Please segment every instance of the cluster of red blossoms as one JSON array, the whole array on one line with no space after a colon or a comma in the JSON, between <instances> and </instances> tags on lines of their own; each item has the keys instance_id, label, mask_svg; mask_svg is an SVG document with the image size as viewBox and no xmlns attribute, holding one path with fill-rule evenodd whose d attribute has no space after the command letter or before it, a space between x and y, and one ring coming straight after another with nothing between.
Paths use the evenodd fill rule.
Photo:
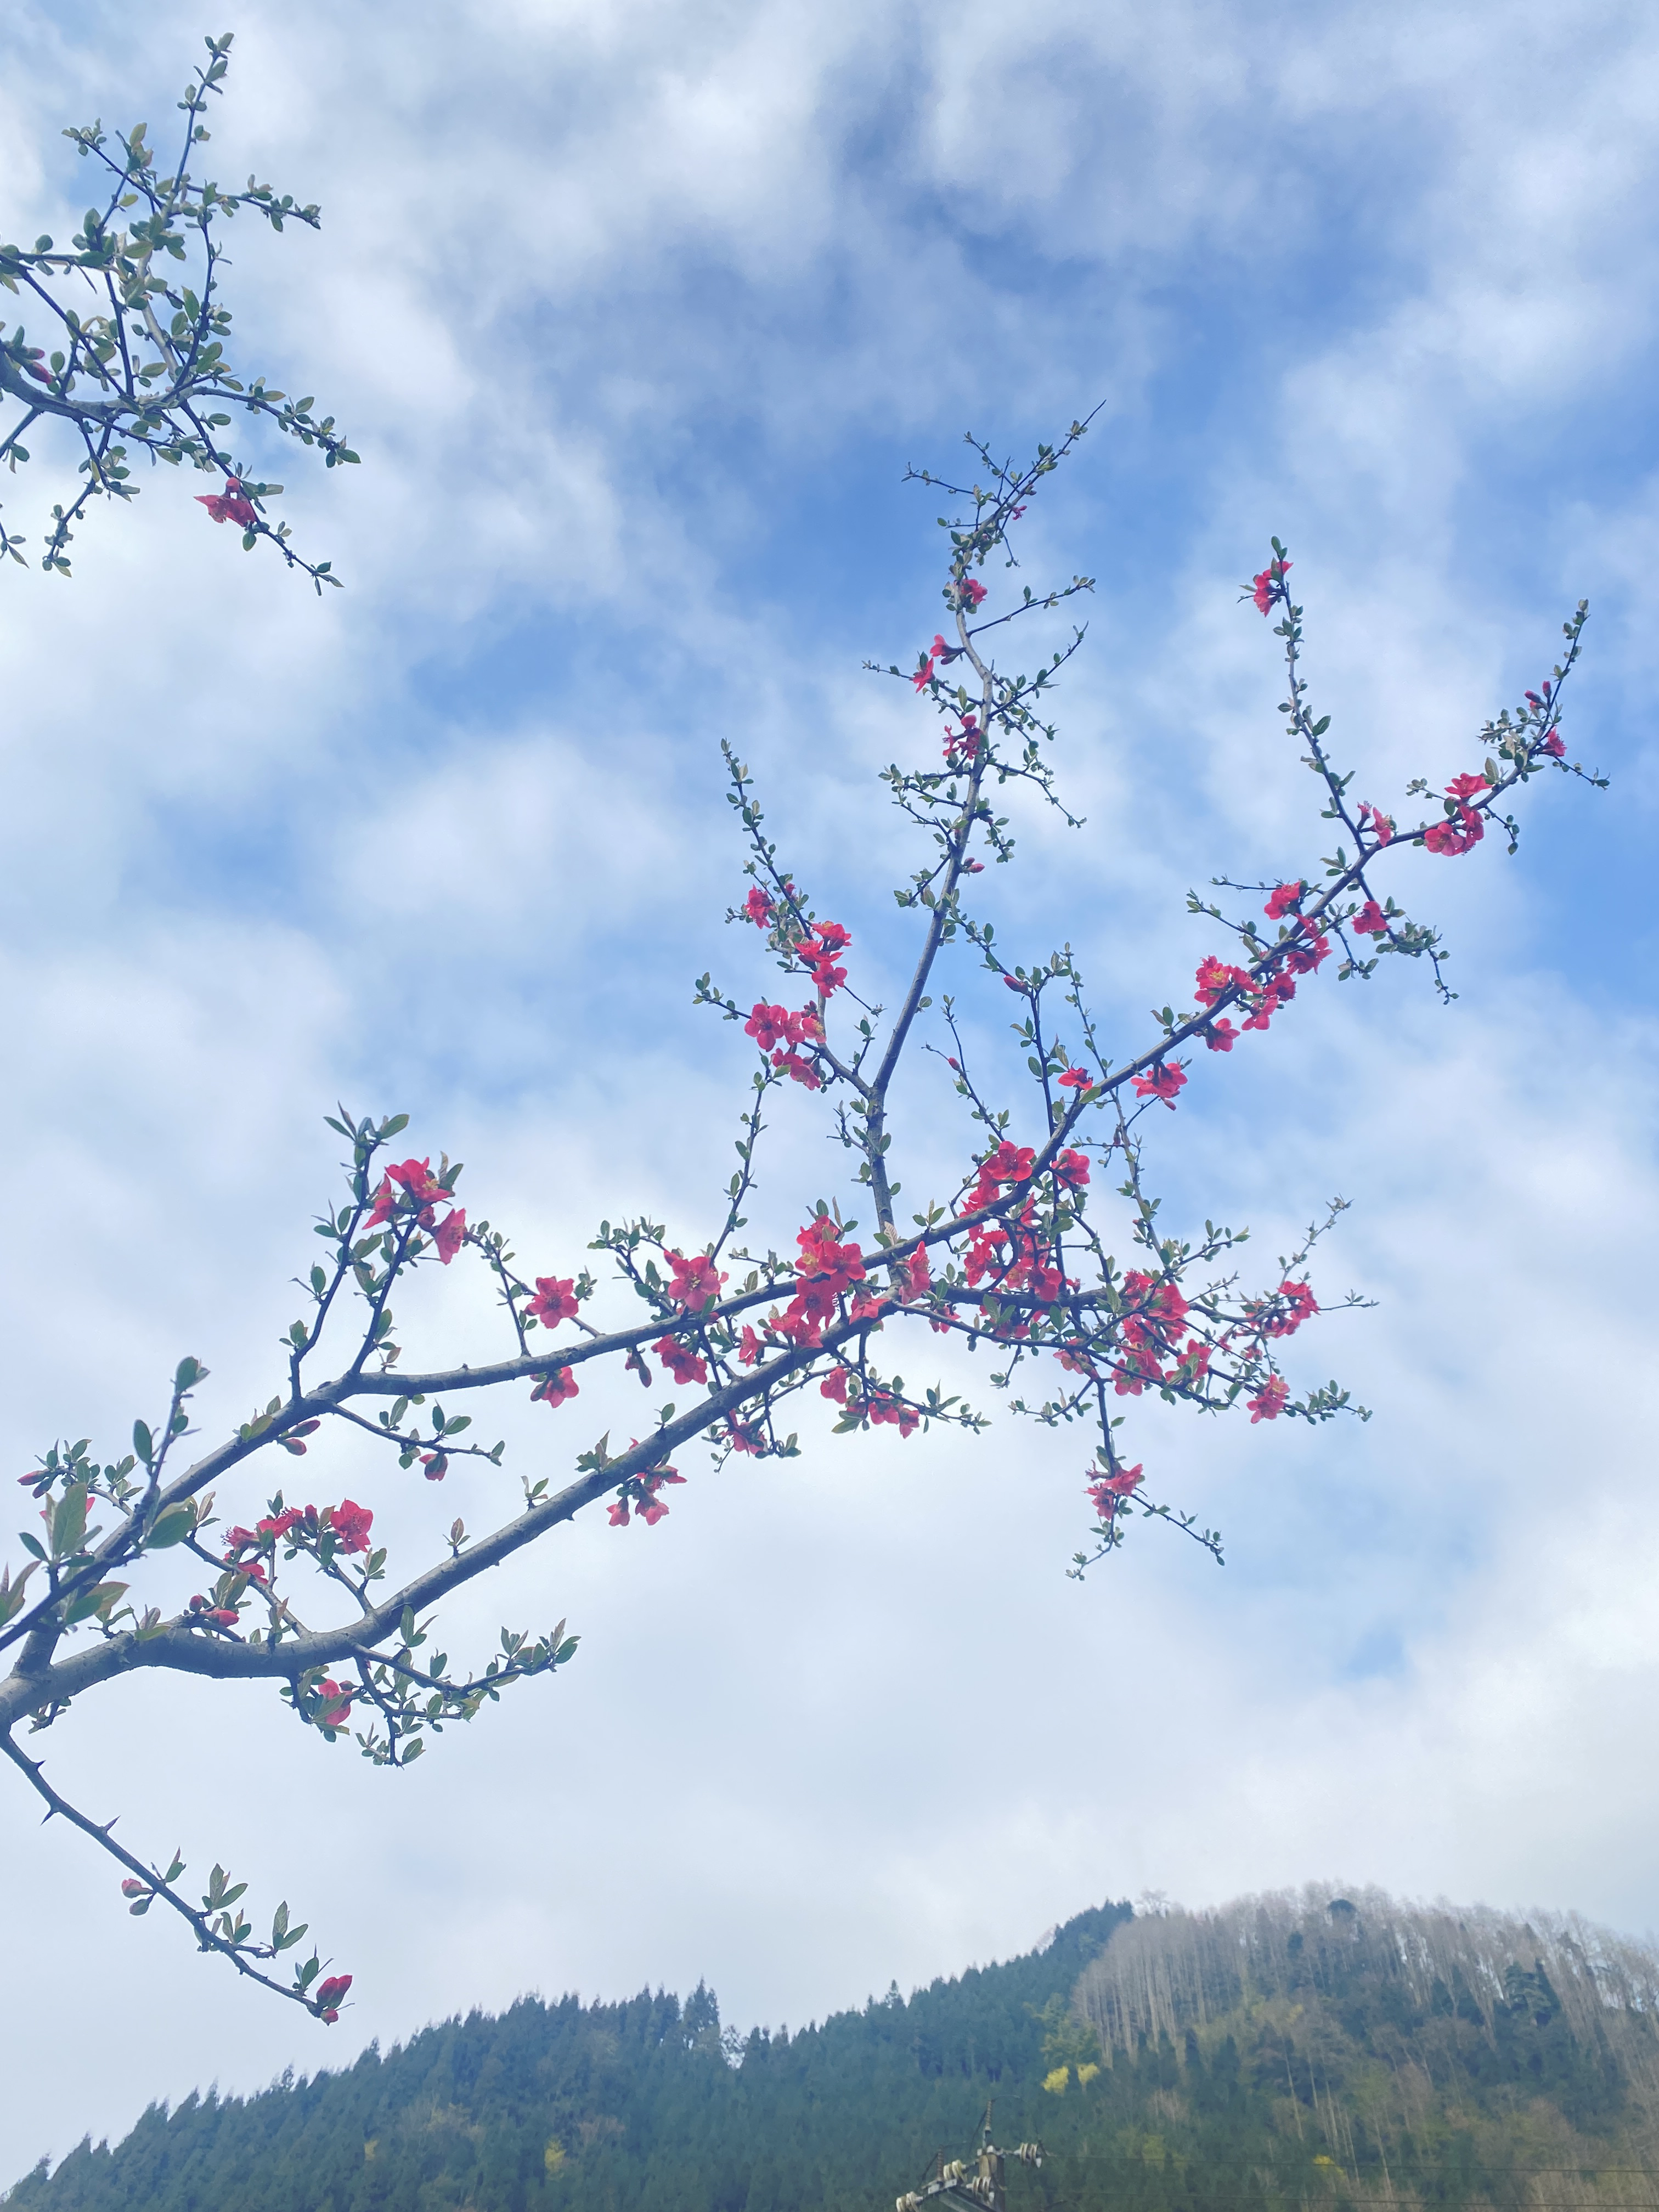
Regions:
<instances>
[{"instance_id":1,"label":"cluster of red blossoms","mask_svg":"<svg viewBox=\"0 0 1659 2212\"><path fill-rule=\"evenodd\" d=\"M965 1279L974 1286L992 1276L997 1288L1026 1294L1038 1304L1051 1304L1059 1299L1068 1285L1038 1230L1036 1194L1029 1191L1016 1212L974 1223L964 1257ZM996 1204L1006 1191L1030 1182L1036 1158L1034 1149L1004 1139L979 1164L975 1178L958 1205L958 1213L975 1213ZM1069 1149L1056 1155L1051 1171L1060 1184L1076 1190L1088 1184L1090 1168L1086 1155ZM1088 1079L1081 1070L1066 1073L1080 1075L1085 1085Z\"/></svg>"},{"instance_id":2,"label":"cluster of red blossoms","mask_svg":"<svg viewBox=\"0 0 1659 2212\"><path fill-rule=\"evenodd\" d=\"M1277 921L1291 915L1291 930L1269 957L1278 964L1267 973L1254 976L1246 969L1209 954L1200 963L1195 972L1195 995L1201 1006L1212 1008L1228 990L1236 988L1247 1012L1241 1030L1266 1031L1276 1012L1296 995L1296 977L1316 971L1332 951L1328 936L1294 912L1308 891L1304 882L1277 885L1264 906L1264 913ZM1216 1018L1204 1030L1206 1043L1211 1050L1231 1051L1241 1031L1226 1018ZM1357 925L1375 933L1387 927L1386 919L1371 901Z\"/></svg>"},{"instance_id":3,"label":"cluster of red blossoms","mask_svg":"<svg viewBox=\"0 0 1659 2212\"><path fill-rule=\"evenodd\" d=\"M240 478L228 477L224 493L197 496L197 502L204 505L216 523L232 521L245 530L254 526L258 520L256 510L244 492Z\"/></svg>"},{"instance_id":4,"label":"cluster of red blossoms","mask_svg":"<svg viewBox=\"0 0 1659 2212\"><path fill-rule=\"evenodd\" d=\"M835 921L813 921L785 945L787 955L811 977L819 1003L793 1010L763 1001L755 1005L744 1030L770 1058L772 1066L810 1090L822 1088L822 1079L812 1061L803 1054L823 1042L822 1006L847 981L847 972L839 957L851 943L850 932ZM763 888L755 884L746 896L742 912L757 928L770 929L780 924L781 910Z\"/></svg>"},{"instance_id":5,"label":"cluster of red blossoms","mask_svg":"<svg viewBox=\"0 0 1659 2212\"><path fill-rule=\"evenodd\" d=\"M658 1494L665 1485L683 1485L685 1480L672 1466L664 1466L636 1478L632 1487L633 1498L626 1492L611 1503L608 1511L610 1526L628 1527L630 1520L630 1503L642 1522L653 1527L668 1514L669 1509Z\"/></svg>"},{"instance_id":6,"label":"cluster of red blossoms","mask_svg":"<svg viewBox=\"0 0 1659 2212\"><path fill-rule=\"evenodd\" d=\"M1143 1479L1143 1467L1138 1463L1133 1467L1113 1469L1101 1474L1092 1468L1088 1471L1096 1477L1087 1486L1087 1493L1102 1519L1110 1522L1122 1505L1132 1495Z\"/></svg>"},{"instance_id":7,"label":"cluster of red blossoms","mask_svg":"<svg viewBox=\"0 0 1659 2212\"><path fill-rule=\"evenodd\" d=\"M249 1552L273 1555L277 1544L299 1529L314 1541L331 1536L337 1550L346 1554L364 1553L369 1549L374 1512L347 1498L336 1506L290 1508L259 1520L253 1529L234 1525L225 1533L224 1564L252 1581L264 1582L267 1571L259 1559L243 1558Z\"/></svg>"},{"instance_id":8,"label":"cluster of red blossoms","mask_svg":"<svg viewBox=\"0 0 1659 2212\"><path fill-rule=\"evenodd\" d=\"M466 1237L465 1209L453 1208L441 1223L435 1222L435 1205L451 1203L451 1193L431 1175L429 1159L410 1159L387 1168L374 1195L374 1204L364 1225L371 1230L390 1222L400 1204L413 1208L417 1226L431 1234L441 1263L447 1267Z\"/></svg>"}]
</instances>

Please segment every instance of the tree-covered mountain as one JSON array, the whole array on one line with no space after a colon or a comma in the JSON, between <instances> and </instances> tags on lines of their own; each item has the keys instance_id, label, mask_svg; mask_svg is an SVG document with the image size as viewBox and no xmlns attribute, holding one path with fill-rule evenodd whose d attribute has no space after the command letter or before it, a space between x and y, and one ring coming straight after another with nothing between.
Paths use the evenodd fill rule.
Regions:
<instances>
[{"instance_id":1,"label":"tree-covered mountain","mask_svg":"<svg viewBox=\"0 0 1659 2212\"><path fill-rule=\"evenodd\" d=\"M1043 2166L1012 2174L1008 2212L1340 2212L1344 2206L1652 2209L1659 2077L1659 1960L1580 1923L1400 1908L1378 1893L1312 1891L1195 1915L1103 1906L1072 1920L1041 1950L789 2033L723 2033L712 1994L650 1995L612 2006L523 2000L501 2016L453 2020L338 2073L279 2083L249 2100L204 2098L150 2112L115 2149L88 2144L18 2183L6 2212L884 2212L924 2177L936 2154L969 2150L990 2098L998 2141L1042 2140Z\"/></svg>"}]
</instances>

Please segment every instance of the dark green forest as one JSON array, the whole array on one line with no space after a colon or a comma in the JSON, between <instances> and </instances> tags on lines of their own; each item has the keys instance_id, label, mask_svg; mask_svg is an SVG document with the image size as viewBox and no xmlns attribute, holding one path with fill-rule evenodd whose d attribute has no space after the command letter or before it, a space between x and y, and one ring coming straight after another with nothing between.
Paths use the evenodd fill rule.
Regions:
<instances>
[{"instance_id":1,"label":"dark green forest","mask_svg":"<svg viewBox=\"0 0 1659 2212\"><path fill-rule=\"evenodd\" d=\"M1135 1917L1124 1904L1079 1914L1042 1949L787 2033L723 2032L714 1995L650 1993L613 2005L523 1999L502 2016L455 2019L337 2073L283 2081L248 2100L191 2096L174 2110L152 2109L116 2148L87 2144L20 2181L3 2200L9 2212L808 2212L821 2206L881 2212L925 2179L936 2154L971 2149L988 2100L999 2142L1041 2139L1043 2166L1010 2174L1009 2212L1200 2212L1353 2206L1659 2208L1652 2170L1659 2066L1652 1956L1572 1921L1540 1928L1492 1914L1401 1909L1378 1893L1312 1892L1200 1913Z\"/></svg>"}]
</instances>

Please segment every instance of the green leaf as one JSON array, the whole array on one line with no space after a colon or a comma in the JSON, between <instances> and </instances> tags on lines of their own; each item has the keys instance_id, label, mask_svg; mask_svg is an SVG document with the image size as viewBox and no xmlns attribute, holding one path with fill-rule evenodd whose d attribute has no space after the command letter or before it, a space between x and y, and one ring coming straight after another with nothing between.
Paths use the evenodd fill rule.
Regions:
<instances>
[{"instance_id":1,"label":"green leaf","mask_svg":"<svg viewBox=\"0 0 1659 2212\"><path fill-rule=\"evenodd\" d=\"M51 1527L52 1556L61 1558L72 1553L79 1548L86 1530L89 1501L88 1490L83 1484L75 1483L67 1489L54 1508Z\"/></svg>"},{"instance_id":2,"label":"green leaf","mask_svg":"<svg viewBox=\"0 0 1659 2212\"><path fill-rule=\"evenodd\" d=\"M140 1419L134 1423L132 1436L134 1449L138 1457L147 1463L153 1458L154 1446L151 1432L148 1425Z\"/></svg>"},{"instance_id":3,"label":"green leaf","mask_svg":"<svg viewBox=\"0 0 1659 2212\"><path fill-rule=\"evenodd\" d=\"M195 1523L194 1507L187 1502L168 1508L158 1516L145 1540L145 1549L167 1548L182 1541L192 1532Z\"/></svg>"},{"instance_id":4,"label":"green leaf","mask_svg":"<svg viewBox=\"0 0 1659 2212\"><path fill-rule=\"evenodd\" d=\"M67 1607L63 1617L65 1626L71 1626L95 1614L106 1621L118 1599L125 1594L129 1585L123 1582L113 1581L100 1583L77 1596Z\"/></svg>"}]
</instances>

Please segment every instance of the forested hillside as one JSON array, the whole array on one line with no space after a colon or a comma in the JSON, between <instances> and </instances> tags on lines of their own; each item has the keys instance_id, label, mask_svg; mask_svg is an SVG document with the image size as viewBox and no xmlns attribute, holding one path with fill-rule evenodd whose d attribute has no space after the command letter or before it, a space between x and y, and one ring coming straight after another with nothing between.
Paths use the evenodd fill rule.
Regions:
<instances>
[{"instance_id":1,"label":"forested hillside","mask_svg":"<svg viewBox=\"0 0 1659 2212\"><path fill-rule=\"evenodd\" d=\"M453 2021L336 2074L283 2083L247 2100L188 2098L175 2112L151 2111L117 2149L86 2145L10 2191L6 2212L792 2212L798 2207L885 2212L933 2160L969 2149L988 2097L1000 2142L1040 2137L1048 2151L1042 2170L1012 2174L1009 2212L1224 2212L1370 2206L1656 2208L1659 1960L1576 1922L1520 1923L1490 1913L1407 1910L1374 1893L1312 1891L1206 1912L1133 1917L1124 1905L1083 1913L1042 1950L790 2033L723 2033L712 1994L641 1996L617 2006L523 2001L501 2017Z\"/></svg>"}]
</instances>

